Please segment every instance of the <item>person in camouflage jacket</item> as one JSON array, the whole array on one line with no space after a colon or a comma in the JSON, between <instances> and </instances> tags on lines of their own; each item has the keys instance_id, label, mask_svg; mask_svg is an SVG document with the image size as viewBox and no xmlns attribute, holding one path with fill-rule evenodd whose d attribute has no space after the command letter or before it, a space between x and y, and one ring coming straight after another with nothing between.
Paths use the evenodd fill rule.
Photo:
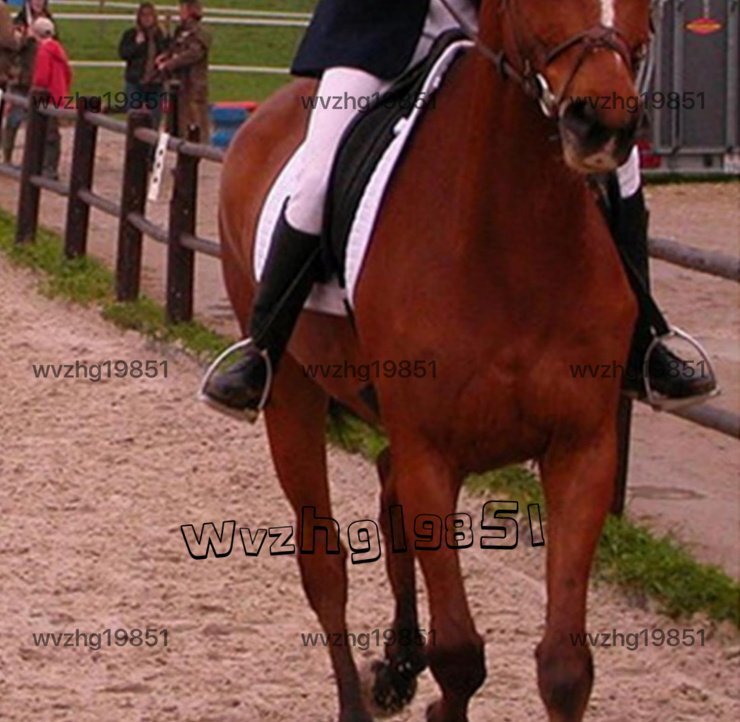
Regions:
<instances>
[{"instance_id":1,"label":"person in camouflage jacket","mask_svg":"<svg viewBox=\"0 0 740 722\"><path fill-rule=\"evenodd\" d=\"M210 127L208 105L208 62L211 39L201 22L203 13L200 0L180 0L180 21L168 51L157 59L157 68L180 82L177 96L178 120L178 135L186 138L189 127L194 126L199 130L201 142L208 143L210 139Z\"/></svg>"},{"instance_id":2,"label":"person in camouflage jacket","mask_svg":"<svg viewBox=\"0 0 740 722\"><path fill-rule=\"evenodd\" d=\"M15 93L22 95L27 95L31 88L33 71L37 48L37 41L28 30L28 26L16 19L15 24L19 34L20 47L16 54L14 67L9 80L8 87ZM3 163L12 164L12 157L17 135L28 114L27 109L17 104L11 104L6 116L6 121L2 138Z\"/></svg>"}]
</instances>

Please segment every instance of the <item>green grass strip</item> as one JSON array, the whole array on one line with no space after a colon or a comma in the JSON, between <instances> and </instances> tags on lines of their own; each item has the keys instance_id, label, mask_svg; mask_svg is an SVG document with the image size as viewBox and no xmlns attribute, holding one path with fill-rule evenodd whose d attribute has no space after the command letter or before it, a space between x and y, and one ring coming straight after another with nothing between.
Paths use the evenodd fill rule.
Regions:
<instances>
[{"instance_id":1,"label":"green grass strip","mask_svg":"<svg viewBox=\"0 0 740 722\"><path fill-rule=\"evenodd\" d=\"M595 580L611 583L630 593L650 597L658 603L660 611L674 618L686 617L701 611L716 621L728 620L740 628L740 585L717 567L699 563L675 540L668 536L657 538L649 530L626 519L609 517L599 545L595 567ZM78 304L99 306L102 316L122 328L136 330L155 339L180 345L202 360L213 356L233 340L212 331L198 322L167 326L161 305L146 297L131 303L116 303L113 292L114 281L112 272L98 260L89 257L69 261L63 258L61 241L57 235L44 230L39 231L37 242L19 247L14 244L15 218L0 210L0 249L15 263L42 272L39 289L47 296L64 298ZM468 478L468 488L482 495L516 499L523 510L529 503L539 503L544 510L542 489L536 476L524 467L511 467ZM383 435L355 418L335 414L330 425L330 439L350 452L374 460L387 443Z\"/></svg>"},{"instance_id":2,"label":"green grass strip","mask_svg":"<svg viewBox=\"0 0 740 722\"><path fill-rule=\"evenodd\" d=\"M89 257L68 260L63 256L61 239L55 233L42 229L38 232L36 242L18 246L14 243L15 219L5 211L0 211L0 248L13 263L42 272L39 289L45 295L52 298L62 298L84 306L96 305L100 308L102 316L121 328L138 331L159 341L179 344L200 358L210 357L234 340L217 333L197 322L170 325L166 324L164 310L161 305L143 295L136 302L118 303L114 296L114 275L100 260Z\"/></svg>"},{"instance_id":3,"label":"green grass strip","mask_svg":"<svg viewBox=\"0 0 740 722\"><path fill-rule=\"evenodd\" d=\"M697 562L679 542L670 536L657 537L650 530L627 519L609 516L605 525L597 551L594 572L597 581L615 584L632 596L646 596L656 601L661 612L673 618L688 617L697 612L703 612L716 621L728 620L740 628L740 585L718 567ZM522 509L531 503L538 503L544 508L543 492L537 476L520 466L504 470L473 477L468 482L476 492L489 495L493 492L518 500Z\"/></svg>"}]
</instances>

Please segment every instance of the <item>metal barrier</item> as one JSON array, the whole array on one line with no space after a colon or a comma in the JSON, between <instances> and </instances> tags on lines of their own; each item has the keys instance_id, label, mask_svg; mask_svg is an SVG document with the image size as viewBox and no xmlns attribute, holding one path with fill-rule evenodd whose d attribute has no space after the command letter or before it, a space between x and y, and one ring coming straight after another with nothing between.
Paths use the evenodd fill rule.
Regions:
<instances>
[{"instance_id":1,"label":"metal barrier","mask_svg":"<svg viewBox=\"0 0 740 722\"><path fill-rule=\"evenodd\" d=\"M652 123L651 137L652 151L662 158L661 172L714 173L740 173L740 0L657 0L656 26L658 30L654 47L655 69L646 104Z\"/></svg>"}]
</instances>

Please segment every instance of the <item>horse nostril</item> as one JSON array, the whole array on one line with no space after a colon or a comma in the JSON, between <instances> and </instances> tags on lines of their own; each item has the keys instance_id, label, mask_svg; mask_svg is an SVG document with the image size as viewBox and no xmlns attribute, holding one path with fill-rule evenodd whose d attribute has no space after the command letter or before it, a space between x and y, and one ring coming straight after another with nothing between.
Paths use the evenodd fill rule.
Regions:
<instances>
[{"instance_id":1,"label":"horse nostril","mask_svg":"<svg viewBox=\"0 0 740 722\"><path fill-rule=\"evenodd\" d=\"M569 104L562 117L562 121L566 130L581 138L588 137L598 122L597 112L594 105L586 100L577 100Z\"/></svg>"}]
</instances>

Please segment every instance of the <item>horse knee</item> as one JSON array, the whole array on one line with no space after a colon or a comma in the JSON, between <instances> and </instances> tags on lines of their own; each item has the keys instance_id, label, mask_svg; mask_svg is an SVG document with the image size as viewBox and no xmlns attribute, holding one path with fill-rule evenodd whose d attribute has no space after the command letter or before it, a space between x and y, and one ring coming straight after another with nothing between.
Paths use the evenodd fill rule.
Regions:
<instances>
[{"instance_id":1,"label":"horse knee","mask_svg":"<svg viewBox=\"0 0 740 722\"><path fill-rule=\"evenodd\" d=\"M479 638L475 640L449 647L438 647L432 642L427 649L429 666L435 678L440 685L446 697L454 697L462 699L469 699L482 685L486 677L485 655L483 640Z\"/></svg>"},{"instance_id":2,"label":"horse knee","mask_svg":"<svg viewBox=\"0 0 740 722\"><path fill-rule=\"evenodd\" d=\"M562 720L564 722L580 722L585 712L594 679L593 659L590 650L587 646L575 646L561 640L557 643L549 643L544 639L537 647L536 654L540 695L552 719Z\"/></svg>"}]
</instances>

